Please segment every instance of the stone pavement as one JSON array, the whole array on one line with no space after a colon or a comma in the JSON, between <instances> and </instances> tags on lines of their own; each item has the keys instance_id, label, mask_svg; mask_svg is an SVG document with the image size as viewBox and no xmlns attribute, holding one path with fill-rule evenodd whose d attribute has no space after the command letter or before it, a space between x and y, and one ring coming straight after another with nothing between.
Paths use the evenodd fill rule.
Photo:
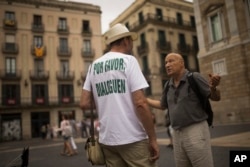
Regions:
<instances>
[{"instance_id":1,"label":"stone pavement","mask_svg":"<svg viewBox=\"0 0 250 167\"><path fill-rule=\"evenodd\" d=\"M13 141L0 143L0 151L1 153L6 152L22 150L24 146L28 146L32 147L29 149L37 149L47 147L57 146L62 145L62 138L59 138L51 140L42 140L39 138L35 138L37 139L33 139L18 141ZM249 126L249 131L237 133L229 135L224 135L220 137L212 137L211 142L212 146L225 147L235 147L250 148L250 128ZM157 142L158 140L159 145L168 145L170 141L168 138L164 137L158 137ZM86 142L86 138L75 138L75 142L78 143L84 143ZM156 133L161 133L166 131L165 127L158 127L156 131L158 132Z\"/></svg>"}]
</instances>

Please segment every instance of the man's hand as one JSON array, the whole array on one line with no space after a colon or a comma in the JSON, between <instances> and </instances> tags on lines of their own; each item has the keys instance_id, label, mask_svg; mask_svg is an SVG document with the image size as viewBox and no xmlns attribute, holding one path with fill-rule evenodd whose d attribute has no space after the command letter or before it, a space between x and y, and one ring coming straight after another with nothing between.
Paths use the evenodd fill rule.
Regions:
<instances>
[{"instance_id":1,"label":"man's hand","mask_svg":"<svg viewBox=\"0 0 250 167\"><path fill-rule=\"evenodd\" d=\"M221 77L219 75L215 74L209 74L209 81L210 87L215 89L217 85L218 86L219 85Z\"/></svg>"}]
</instances>

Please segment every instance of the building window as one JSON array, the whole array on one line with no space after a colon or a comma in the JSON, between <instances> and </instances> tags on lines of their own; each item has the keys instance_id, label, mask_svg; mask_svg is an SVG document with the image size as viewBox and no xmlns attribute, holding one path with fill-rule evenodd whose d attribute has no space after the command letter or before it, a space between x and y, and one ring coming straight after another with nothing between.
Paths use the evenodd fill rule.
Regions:
<instances>
[{"instance_id":1,"label":"building window","mask_svg":"<svg viewBox=\"0 0 250 167\"><path fill-rule=\"evenodd\" d=\"M166 44L166 38L165 31L161 30L158 31L158 37L160 45L161 44Z\"/></svg>"},{"instance_id":2,"label":"building window","mask_svg":"<svg viewBox=\"0 0 250 167\"><path fill-rule=\"evenodd\" d=\"M244 4L245 8L245 10L246 12L245 11L246 15L245 13L246 17L246 22L248 33L250 32L250 0L245 0L244 3L245 1L245 6Z\"/></svg>"},{"instance_id":3,"label":"building window","mask_svg":"<svg viewBox=\"0 0 250 167\"><path fill-rule=\"evenodd\" d=\"M45 89L44 85L35 85L35 97L38 98L44 98L45 96Z\"/></svg>"},{"instance_id":4,"label":"building window","mask_svg":"<svg viewBox=\"0 0 250 167\"><path fill-rule=\"evenodd\" d=\"M143 32L140 36L141 47L146 47L146 38L144 33Z\"/></svg>"},{"instance_id":5,"label":"building window","mask_svg":"<svg viewBox=\"0 0 250 167\"><path fill-rule=\"evenodd\" d=\"M190 16L190 22L192 27L195 28L196 27L195 18L194 16Z\"/></svg>"},{"instance_id":6,"label":"building window","mask_svg":"<svg viewBox=\"0 0 250 167\"><path fill-rule=\"evenodd\" d=\"M34 61L35 65L35 68L34 66L35 71L35 75L38 76L43 76L44 72L44 64L43 59L35 59L35 63Z\"/></svg>"},{"instance_id":7,"label":"building window","mask_svg":"<svg viewBox=\"0 0 250 167\"><path fill-rule=\"evenodd\" d=\"M33 44L34 46L39 48L43 46L43 40L42 36L34 36L33 42L35 42Z\"/></svg>"},{"instance_id":8,"label":"building window","mask_svg":"<svg viewBox=\"0 0 250 167\"><path fill-rule=\"evenodd\" d=\"M181 13L177 13L176 15L177 19L177 24L182 25L183 25L183 21L182 14Z\"/></svg>"},{"instance_id":9,"label":"building window","mask_svg":"<svg viewBox=\"0 0 250 167\"><path fill-rule=\"evenodd\" d=\"M221 76L223 75L227 75L227 70L226 63L225 59L218 59L220 60L213 61L212 64L213 69L213 73L218 74Z\"/></svg>"},{"instance_id":10,"label":"building window","mask_svg":"<svg viewBox=\"0 0 250 167\"><path fill-rule=\"evenodd\" d=\"M48 86L43 84L37 84L32 86L33 103L36 104L44 104L48 103Z\"/></svg>"},{"instance_id":11,"label":"building window","mask_svg":"<svg viewBox=\"0 0 250 167\"><path fill-rule=\"evenodd\" d=\"M160 21L164 20L163 19L163 17L162 10L158 8L156 8L156 19Z\"/></svg>"},{"instance_id":12,"label":"building window","mask_svg":"<svg viewBox=\"0 0 250 167\"><path fill-rule=\"evenodd\" d=\"M67 22L66 18L59 18L59 30L67 30Z\"/></svg>"},{"instance_id":13,"label":"building window","mask_svg":"<svg viewBox=\"0 0 250 167\"><path fill-rule=\"evenodd\" d=\"M84 40L83 43L83 50L85 54L87 54L91 53L91 41L89 40Z\"/></svg>"},{"instance_id":14,"label":"building window","mask_svg":"<svg viewBox=\"0 0 250 167\"><path fill-rule=\"evenodd\" d=\"M141 11L138 15L139 19L139 23L142 24L144 21L143 13Z\"/></svg>"},{"instance_id":15,"label":"building window","mask_svg":"<svg viewBox=\"0 0 250 167\"><path fill-rule=\"evenodd\" d=\"M61 74L62 77L68 77L69 75L69 61L67 60L61 60L60 66Z\"/></svg>"},{"instance_id":16,"label":"building window","mask_svg":"<svg viewBox=\"0 0 250 167\"><path fill-rule=\"evenodd\" d=\"M250 0L246 0L246 4L248 11L248 15L250 15Z\"/></svg>"},{"instance_id":17,"label":"building window","mask_svg":"<svg viewBox=\"0 0 250 167\"><path fill-rule=\"evenodd\" d=\"M182 47L185 48L186 46L186 44L185 35L181 33L179 35L179 42L181 49Z\"/></svg>"},{"instance_id":18,"label":"building window","mask_svg":"<svg viewBox=\"0 0 250 167\"><path fill-rule=\"evenodd\" d=\"M88 70L90 66L92 63L91 61L84 61L84 73L87 75Z\"/></svg>"},{"instance_id":19,"label":"building window","mask_svg":"<svg viewBox=\"0 0 250 167\"><path fill-rule=\"evenodd\" d=\"M59 84L59 89L58 93L59 91L59 96L60 102L64 103L68 103L73 102L73 85L67 84L61 84L60 86Z\"/></svg>"},{"instance_id":20,"label":"building window","mask_svg":"<svg viewBox=\"0 0 250 167\"><path fill-rule=\"evenodd\" d=\"M60 41L60 51L63 52L68 52L68 39L66 38L60 38L59 43Z\"/></svg>"},{"instance_id":21,"label":"building window","mask_svg":"<svg viewBox=\"0 0 250 167\"><path fill-rule=\"evenodd\" d=\"M3 84L2 87L2 104L5 105L13 105L20 104L20 85L10 84Z\"/></svg>"},{"instance_id":22,"label":"building window","mask_svg":"<svg viewBox=\"0 0 250 167\"><path fill-rule=\"evenodd\" d=\"M82 25L83 23L83 32L90 32L90 24L88 20L83 20Z\"/></svg>"},{"instance_id":23,"label":"building window","mask_svg":"<svg viewBox=\"0 0 250 167\"><path fill-rule=\"evenodd\" d=\"M16 59L14 58L6 58L6 70L5 68L6 72L5 70L6 75L16 75Z\"/></svg>"},{"instance_id":24,"label":"building window","mask_svg":"<svg viewBox=\"0 0 250 167\"><path fill-rule=\"evenodd\" d=\"M38 15L34 15L33 18L33 22L34 26L41 26L42 24L42 16Z\"/></svg>"},{"instance_id":25,"label":"building window","mask_svg":"<svg viewBox=\"0 0 250 167\"><path fill-rule=\"evenodd\" d=\"M5 37L5 42L6 40L5 45L5 50L12 51L14 51L16 48L15 39L15 35L9 34L8 33Z\"/></svg>"},{"instance_id":26,"label":"building window","mask_svg":"<svg viewBox=\"0 0 250 167\"><path fill-rule=\"evenodd\" d=\"M8 100L11 99L15 100L17 96L17 86L15 85L7 85L5 86L6 92L5 90L6 95L6 99Z\"/></svg>"},{"instance_id":27,"label":"building window","mask_svg":"<svg viewBox=\"0 0 250 167\"><path fill-rule=\"evenodd\" d=\"M10 20L15 20L15 13L13 12L6 11L5 14L5 19Z\"/></svg>"},{"instance_id":28,"label":"building window","mask_svg":"<svg viewBox=\"0 0 250 167\"><path fill-rule=\"evenodd\" d=\"M216 42L222 39L223 38L222 29L221 19L219 13L217 13L211 16L210 17L209 22L210 20L210 26L211 34L212 42Z\"/></svg>"}]
</instances>

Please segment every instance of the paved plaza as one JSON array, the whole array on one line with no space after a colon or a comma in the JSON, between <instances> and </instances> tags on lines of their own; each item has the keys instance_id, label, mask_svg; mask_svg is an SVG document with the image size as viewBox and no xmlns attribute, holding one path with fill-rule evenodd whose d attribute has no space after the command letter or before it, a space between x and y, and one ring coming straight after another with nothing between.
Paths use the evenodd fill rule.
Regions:
<instances>
[{"instance_id":1,"label":"paved plaza","mask_svg":"<svg viewBox=\"0 0 250 167\"><path fill-rule=\"evenodd\" d=\"M6 167L10 162L21 154L24 147L29 147L29 167L45 167L43 166L52 167L91 167L91 164L87 161L84 150L85 138L79 138L75 139L78 147L79 154L72 157L67 157L59 155L63 146L63 142L61 138L56 139L52 140L43 140L39 138L34 139L19 141L4 142L0 143L0 167ZM211 128L212 147L215 167L229 167L229 155L230 151L237 150L246 150L250 151L250 124L244 124L240 125L215 126L214 128ZM173 150L165 145L169 144L169 140L167 136L165 127L158 127L157 130L158 142L160 146L160 158L158 161L158 167L174 167L173 154Z\"/></svg>"}]
</instances>

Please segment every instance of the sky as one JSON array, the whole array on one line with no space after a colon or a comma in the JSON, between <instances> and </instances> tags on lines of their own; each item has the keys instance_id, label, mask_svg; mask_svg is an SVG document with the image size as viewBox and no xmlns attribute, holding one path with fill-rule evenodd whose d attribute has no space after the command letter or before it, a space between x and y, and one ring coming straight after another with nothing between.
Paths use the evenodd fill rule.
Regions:
<instances>
[{"instance_id":1,"label":"sky","mask_svg":"<svg viewBox=\"0 0 250 167\"><path fill-rule=\"evenodd\" d=\"M109 24L116 18L134 2L136 0L67 0L70 1L81 2L85 3L89 3L91 4L100 6L101 8L102 13L101 18L102 29L102 33L106 32L109 28ZM192 0L186 0L189 1L194 1Z\"/></svg>"},{"instance_id":2,"label":"sky","mask_svg":"<svg viewBox=\"0 0 250 167\"><path fill-rule=\"evenodd\" d=\"M102 29L102 33L106 32L109 28L109 23L113 21L116 17L129 7L135 0L68 0L71 1L80 2L93 4L94 5L100 6L101 8L102 13L101 18Z\"/></svg>"}]
</instances>

